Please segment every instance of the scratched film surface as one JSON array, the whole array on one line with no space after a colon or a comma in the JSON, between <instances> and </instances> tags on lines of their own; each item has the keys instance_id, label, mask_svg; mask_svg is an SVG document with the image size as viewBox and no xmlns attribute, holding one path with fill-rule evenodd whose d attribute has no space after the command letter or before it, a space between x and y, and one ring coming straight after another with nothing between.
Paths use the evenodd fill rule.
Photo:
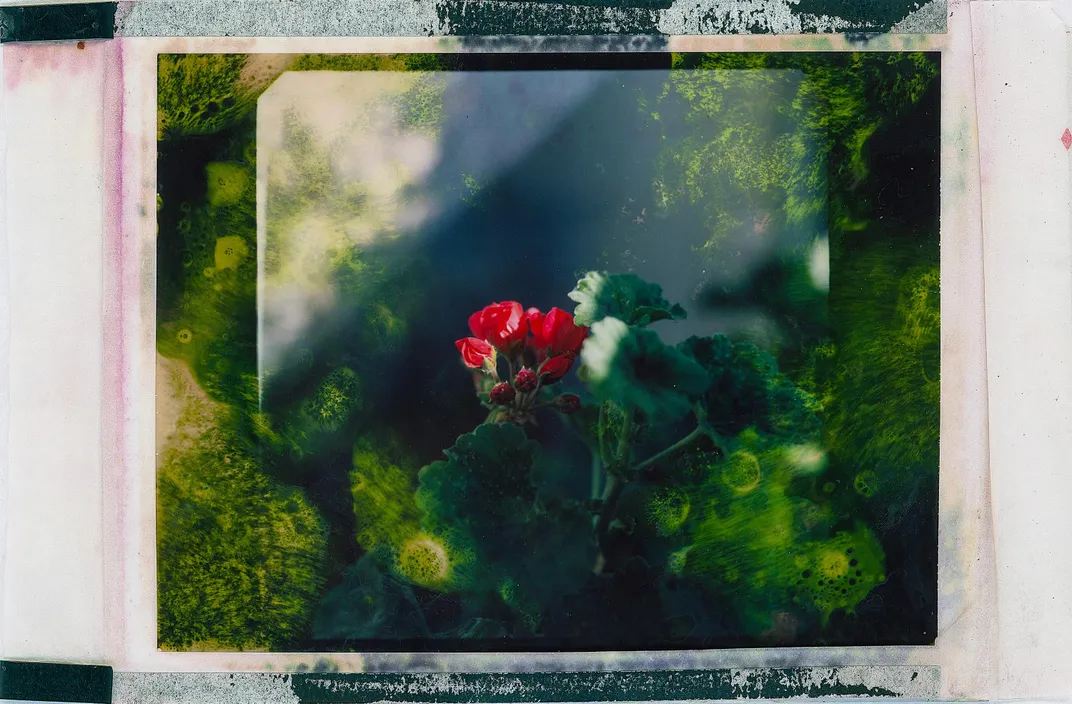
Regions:
<instances>
[{"instance_id":1,"label":"scratched film surface","mask_svg":"<svg viewBox=\"0 0 1072 704\"><path fill-rule=\"evenodd\" d=\"M345 651L650 649L931 643L936 633L939 352L938 163L939 55L877 52L813 54L161 55L158 93L157 556L159 646L169 650Z\"/></svg>"}]
</instances>

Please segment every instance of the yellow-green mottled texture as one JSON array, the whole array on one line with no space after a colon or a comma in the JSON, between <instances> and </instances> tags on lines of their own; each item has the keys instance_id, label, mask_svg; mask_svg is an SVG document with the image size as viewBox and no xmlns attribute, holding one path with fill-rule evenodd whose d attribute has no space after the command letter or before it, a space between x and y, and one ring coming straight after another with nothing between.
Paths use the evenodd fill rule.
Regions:
<instances>
[{"instance_id":1,"label":"yellow-green mottled texture","mask_svg":"<svg viewBox=\"0 0 1072 704\"><path fill-rule=\"evenodd\" d=\"M774 445L753 433L744 433L727 455L700 455L692 458L693 469L707 476L693 501L704 506L693 528L693 544L675 558L678 567L731 604L746 632L758 636L771 632L785 614L817 614L825 623L836 610L852 611L873 587L885 580L883 550L867 527L859 526L851 533L833 533L833 514L828 507L791 494L790 484L793 477L810 470L800 465L798 448Z\"/></svg>"},{"instance_id":2,"label":"yellow-green mottled texture","mask_svg":"<svg viewBox=\"0 0 1072 704\"><path fill-rule=\"evenodd\" d=\"M355 444L350 479L357 543L367 551L385 545L397 552L405 542L420 533L420 515L415 499L416 483L414 479L416 471L397 451L392 451L381 443L368 438L363 438Z\"/></svg>"},{"instance_id":3,"label":"yellow-green mottled texture","mask_svg":"<svg viewBox=\"0 0 1072 704\"><path fill-rule=\"evenodd\" d=\"M205 170L206 201L199 203L184 202L179 209L178 232L183 241L181 292L175 302L160 308L157 331L157 349L163 355L185 361L190 367L198 383L212 399L232 403L258 400L255 363L256 317L255 309L257 272L255 180L249 167L238 163L212 162Z\"/></svg>"},{"instance_id":4,"label":"yellow-green mottled texture","mask_svg":"<svg viewBox=\"0 0 1072 704\"><path fill-rule=\"evenodd\" d=\"M839 401L827 407L825 444L833 458L852 465L852 488L882 515L882 526L893 526L913 504L920 486L937 476L938 464L940 380L939 276L937 267L912 267L901 276L896 258L883 251L852 256L852 277L875 294L861 301L850 295L834 303L842 309L846 328L822 392Z\"/></svg>"},{"instance_id":5,"label":"yellow-green mottled texture","mask_svg":"<svg viewBox=\"0 0 1072 704\"><path fill-rule=\"evenodd\" d=\"M358 544L373 555L385 570L407 582L438 591L456 591L470 585L472 576L472 549L457 531L428 527L415 500L417 468L397 438L379 434L362 437L354 446L350 481L355 521L355 536Z\"/></svg>"},{"instance_id":6,"label":"yellow-green mottled texture","mask_svg":"<svg viewBox=\"0 0 1072 704\"><path fill-rule=\"evenodd\" d=\"M422 530L410 535L391 553L393 560L389 567L397 577L416 585L442 592L468 591L477 585L477 580L484 577L483 566L476 564L472 540L462 532L437 526L434 530Z\"/></svg>"},{"instance_id":7,"label":"yellow-green mottled texture","mask_svg":"<svg viewBox=\"0 0 1072 704\"><path fill-rule=\"evenodd\" d=\"M680 531L685 524L691 509L690 499L684 492L673 488L667 488L656 491L647 503L647 517L655 529L656 534L663 537L674 535Z\"/></svg>"},{"instance_id":8,"label":"yellow-green mottled texture","mask_svg":"<svg viewBox=\"0 0 1072 704\"><path fill-rule=\"evenodd\" d=\"M233 205L239 202L246 192L248 182L253 176L251 169L242 164L223 162L210 162L206 167L206 198L210 206L217 207Z\"/></svg>"},{"instance_id":9,"label":"yellow-green mottled texture","mask_svg":"<svg viewBox=\"0 0 1072 704\"><path fill-rule=\"evenodd\" d=\"M213 134L234 125L255 109L257 98L287 67L292 57L285 55L206 54L160 54L158 62L158 140Z\"/></svg>"},{"instance_id":10,"label":"yellow-green mottled texture","mask_svg":"<svg viewBox=\"0 0 1072 704\"><path fill-rule=\"evenodd\" d=\"M456 554L451 545L441 538L426 534L416 534L401 544L396 554L395 569L397 574L412 583L426 588L445 591L454 586Z\"/></svg>"},{"instance_id":11,"label":"yellow-green mottled texture","mask_svg":"<svg viewBox=\"0 0 1072 704\"><path fill-rule=\"evenodd\" d=\"M320 382L312 395L303 402L302 410L318 428L328 432L333 432L343 426L350 418L353 413L362 409L363 403L360 378L352 369L341 367L332 371Z\"/></svg>"},{"instance_id":12,"label":"yellow-green mottled texture","mask_svg":"<svg viewBox=\"0 0 1072 704\"><path fill-rule=\"evenodd\" d=\"M305 634L323 584L326 555L326 524L300 490L282 485L263 474L243 443L232 434L231 408L204 399L190 381L182 383L180 375L174 375L171 389L159 390L170 404L179 404L183 407L160 455L157 478L158 630L160 647L169 650L279 650L299 641Z\"/></svg>"}]
</instances>

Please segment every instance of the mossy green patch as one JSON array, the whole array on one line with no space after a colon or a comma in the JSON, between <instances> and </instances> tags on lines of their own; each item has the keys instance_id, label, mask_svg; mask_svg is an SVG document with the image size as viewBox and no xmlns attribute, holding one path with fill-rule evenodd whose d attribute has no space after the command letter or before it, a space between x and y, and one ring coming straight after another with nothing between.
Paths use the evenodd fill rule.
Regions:
<instances>
[{"instance_id":1,"label":"mossy green patch","mask_svg":"<svg viewBox=\"0 0 1072 704\"><path fill-rule=\"evenodd\" d=\"M405 466L406 459L401 451L369 437L361 439L355 444L350 478L357 542L367 551L383 545L397 552L405 542L419 533L420 515L415 499L415 469Z\"/></svg>"},{"instance_id":2,"label":"mossy green patch","mask_svg":"<svg viewBox=\"0 0 1072 704\"><path fill-rule=\"evenodd\" d=\"M876 537L863 525L851 533L830 533L833 524L831 508L793 494L792 483L795 472L792 446L782 446L766 438L749 436L724 458L714 455L697 455L691 460L706 478L695 498L706 507L693 526L693 543L685 554L684 573L700 581L718 597L731 603L746 632L758 637L774 628L781 614L818 615L824 624L835 610L851 611L884 577L884 554ZM748 491L739 490L747 477Z\"/></svg>"},{"instance_id":3,"label":"mossy green patch","mask_svg":"<svg viewBox=\"0 0 1072 704\"><path fill-rule=\"evenodd\" d=\"M247 257L249 250L243 238L236 235L218 238L214 251L215 273L225 269L236 269Z\"/></svg>"},{"instance_id":4,"label":"mossy green patch","mask_svg":"<svg viewBox=\"0 0 1072 704\"><path fill-rule=\"evenodd\" d=\"M206 176L206 198L209 205L213 207L219 207L237 204L245 194L250 180L253 176L249 168L241 164L222 162L211 162L205 166Z\"/></svg>"},{"instance_id":5,"label":"mossy green patch","mask_svg":"<svg viewBox=\"0 0 1072 704\"><path fill-rule=\"evenodd\" d=\"M444 542L431 536L419 534L404 542L399 549L396 568L401 575L415 584L434 589L441 589L449 583L452 569L451 560Z\"/></svg>"},{"instance_id":6,"label":"mossy green patch","mask_svg":"<svg viewBox=\"0 0 1072 704\"><path fill-rule=\"evenodd\" d=\"M660 536L670 536L680 531L688 518L691 508L689 497L682 491L668 487L657 492L650 498L647 507L647 516L656 529L656 534Z\"/></svg>"},{"instance_id":7,"label":"mossy green patch","mask_svg":"<svg viewBox=\"0 0 1072 704\"><path fill-rule=\"evenodd\" d=\"M756 456L746 450L738 450L730 455L723 464L721 475L722 481L729 487L736 492L743 494L750 492L759 486L762 475L760 464Z\"/></svg>"},{"instance_id":8,"label":"mossy green patch","mask_svg":"<svg viewBox=\"0 0 1072 704\"><path fill-rule=\"evenodd\" d=\"M281 650L296 643L308 626L323 584L326 552L326 525L300 490L282 485L265 476L233 432L229 409L191 400L180 420L179 430L161 457L158 473L157 536L158 572L158 635L160 647L171 650L204 649Z\"/></svg>"},{"instance_id":9,"label":"mossy green patch","mask_svg":"<svg viewBox=\"0 0 1072 704\"><path fill-rule=\"evenodd\" d=\"M813 607L819 612L824 625L835 611L843 610L850 614L873 588L885 581L885 555L880 543L872 531L859 523L852 532L840 532L828 540L805 543L794 565L800 570L796 598L805 604Z\"/></svg>"},{"instance_id":10,"label":"mossy green patch","mask_svg":"<svg viewBox=\"0 0 1072 704\"><path fill-rule=\"evenodd\" d=\"M327 432L333 432L346 423L354 412L360 410L363 405L360 379L354 371L345 367L340 367L333 370L318 384L314 393L303 402L302 411L319 427Z\"/></svg>"},{"instance_id":11,"label":"mossy green patch","mask_svg":"<svg viewBox=\"0 0 1072 704\"><path fill-rule=\"evenodd\" d=\"M938 268L912 265L918 255L906 246L898 256L887 248L863 251L846 260L848 276L866 277L871 294L863 299L847 290L832 292L833 304L841 310L842 326L835 356L816 373L818 390L826 398L837 399L825 409L825 440L832 467L838 470L842 479L880 515L884 526L892 526L906 514L922 484L933 480L938 472L940 331L939 318Z\"/></svg>"}]
</instances>

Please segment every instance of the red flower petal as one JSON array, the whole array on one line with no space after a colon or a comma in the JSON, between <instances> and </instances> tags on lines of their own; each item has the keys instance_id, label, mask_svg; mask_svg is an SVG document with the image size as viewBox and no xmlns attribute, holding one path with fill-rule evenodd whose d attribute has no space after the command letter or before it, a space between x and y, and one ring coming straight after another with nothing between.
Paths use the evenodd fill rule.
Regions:
<instances>
[{"instance_id":1,"label":"red flower petal","mask_svg":"<svg viewBox=\"0 0 1072 704\"><path fill-rule=\"evenodd\" d=\"M578 354L588 331L586 327L576 325L572 314L556 307L551 309L544 318L543 331L542 336L550 350L552 355L573 354Z\"/></svg>"},{"instance_id":2,"label":"red flower petal","mask_svg":"<svg viewBox=\"0 0 1072 704\"><path fill-rule=\"evenodd\" d=\"M469 368L481 368L486 360L492 359L494 352L491 346L485 341L475 337L470 337L461 339L456 341L456 346L462 356L463 361Z\"/></svg>"},{"instance_id":3,"label":"red flower petal","mask_svg":"<svg viewBox=\"0 0 1072 704\"><path fill-rule=\"evenodd\" d=\"M524 340L528 333L528 326L523 324L523 310L519 302L513 301L505 301L491 304L470 316L469 325L474 336L486 341L501 351L506 352Z\"/></svg>"},{"instance_id":4,"label":"red flower petal","mask_svg":"<svg viewBox=\"0 0 1072 704\"><path fill-rule=\"evenodd\" d=\"M482 340L487 337L483 321L483 316L484 310L480 310L472 314L469 319L469 326L473 336Z\"/></svg>"}]
</instances>

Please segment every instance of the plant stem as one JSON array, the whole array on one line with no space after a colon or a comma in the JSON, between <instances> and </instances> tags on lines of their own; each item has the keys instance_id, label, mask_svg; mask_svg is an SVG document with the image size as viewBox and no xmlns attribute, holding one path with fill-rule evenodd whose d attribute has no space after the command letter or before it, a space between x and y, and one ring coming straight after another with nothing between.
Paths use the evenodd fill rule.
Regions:
<instances>
[{"instance_id":1,"label":"plant stem","mask_svg":"<svg viewBox=\"0 0 1072 704\"><path fill-rule=\"evenodd\" d=\"M624 420L619 440L615 461L616 468L620 472L625 469L627 462L629 447L629 443L632 438L632 427L635 414L635 410L631 405L626 412L626 416Z\"/></svg>"},{"instance_id":2,"label":"plant stem","mask_svg":"<svg viewBox=\"0 0 1072 704\"><path fill-rule=\"evenodd\" d=\"M514 361L511 357L507 357L508 368L509 376L509 380L512 384L516 376L515 369Z\"/></svg>"},{"instance_id":3,"label":"plant stem","mask_svg":"<svg viewBox=\"0 0 1072 704\"><path fill-rule=\"evenodd\" d=\"M602 481L602 476L603 472L602 461L599 453L592 450L591 483L591 498L595 499L599 498Z\"/></svg>"},{"instance_id":4,"label":"plant stem","mask_svg":"<svg viewBox=\"0 0 1072 704\"><path fill-rule=\"evenodd\" d=\"M605 439L606 427L606 402L600 402L597 429L600 459L605 463L607 462L607 455Z\"/></svg>"},{"instance_id":5,"label":"plant stem","mask_svg":"<svg viewBox=\"0 0 1072 704\"><path fill-rule=\"evenodd\" d=\"M698 403L692 408L697 421L697 427L686 436L668 447L636 465L634 469L638 472L644 471L659 461L684 448L702 436L707 435L714 436L713 430L707 421L707 412L702 404Z\"/></svg>"},{"instance_id":6,"label":"plant stem","mask_svg":"<svg viewBox=\"0 0 1072 704\"><path fill-rule=\"evenodd\" d=\"M595 529L597 537L605 534L614 515L619 500L625 485L622 476L627 468L628 462L629 445L632 435L635 412L634 407L629 407L626 412L613 465L613 471L608 472L608 478L603 495L603 503Z\"/></svg>"},{"instance_id":7,"label":"plant stem","mask_svg":"<svg viewBox=\"0 0 1072 704\"><path fill-rule=\"evenodd\" d=\"M644 470L661 460L679 450L684 448L705 434L706 432L705 427L699 426L690 433L675 443L636 465L634 469L639 472Z\"/></svg>"},{"instance_id":8,"label":"plant stem","mask_svg":"<svg viewBox=\"0 0 1072 704\"><path fill-rule=\"evenodd\" d=\"M625 483L616 474L610 474L603 495L603 503L599 517L595 527L597 537L606 533L615 511L625 485Z\"/></svg>"}]
</instances>

